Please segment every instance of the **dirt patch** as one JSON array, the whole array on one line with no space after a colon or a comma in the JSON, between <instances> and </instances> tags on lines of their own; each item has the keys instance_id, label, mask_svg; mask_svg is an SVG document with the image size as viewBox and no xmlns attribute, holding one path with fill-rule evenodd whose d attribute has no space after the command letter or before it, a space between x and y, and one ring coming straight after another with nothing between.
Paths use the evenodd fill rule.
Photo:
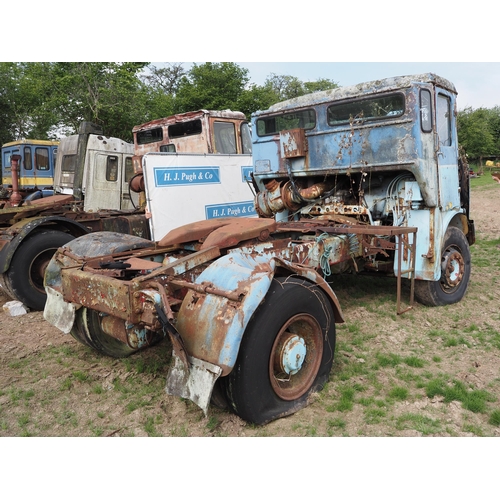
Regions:
<instances>
[{"instance_id":1,"label":"dirt patch","mask_svg":"<svg viewBox=\"0 0 500 500\"><path fill-rule=\"evenodd\" d=\"M495 417L500 408L499 338L500 316L498 311L500 271L499 248L494 245L490 248L492 264L478 263L482 255L473 252L472 278L467 296L461 303L443 308L428 308L417 304L413 311L402 316L395 315L395 286L390 280L358 283L354 280L340 281L338 293L347 321L337 332L337 355L329 382L322 392L313 396L310 405L296 414L261 427L251 426L229 412L212 407L206 417L193 403L166 394L164 388L171 347L165 342L122 361L102 357L45 322L40 311L12 318L0 310L0 436L343 436L449 436L498 435L500 429ZM478 240L496 240L500 234L500 193L497 186L473 190L471 217L475 220ZM454 399L440 393L429 394L430 383L442 380L445 388L464 387L484 402L483 408L471 408L458 397ZM0 306L10 300L0 292Z\"/></svg>"}]
</instances>

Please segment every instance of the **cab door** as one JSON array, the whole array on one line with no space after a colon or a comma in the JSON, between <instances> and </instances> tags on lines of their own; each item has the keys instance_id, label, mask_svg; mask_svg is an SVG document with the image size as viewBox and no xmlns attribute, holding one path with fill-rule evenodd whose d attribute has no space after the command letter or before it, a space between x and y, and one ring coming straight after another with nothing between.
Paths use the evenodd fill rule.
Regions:
<instances>
[{"instance_id":1,"label":"cab door","mask_svg":"<svg viewBox=\"0 0 500 500\"><path fill-rule=\"evenodd\" d=\"M444 211L460 209L460 197L458 167L458 147L456 129L455 98L454 95L443 89L437 87L436 92L436 144L438 168L439 196L439 207Z\"/></svg>"},{"instance_id":2,"label":"cab door","mask_svg":"<svg viewBox=\"0 0 500 500\"><path fill-rule=\"evenodd\" d=\"M89 161L86 167L88 174L85 189L85 211L95 211L108 209L121 210L122 174L122 158L120 154L110 154L91 151Z\"/></svg>"},{"instance_id":3,"label":"cab door","mask_svg":"<svg viewBox=\"0 0 500 500\"><path fill-rule=\"evenodd\" d=\"M85 188L85 210L95 210L93 211L111 209L112 210L131 210L138 206L139 198L139 194L129 191L129 181L134 174L132 162L132 155L126 155L122 153L106 153L91 151L89 160L87 181ZM93 165L90 169L89 165Z\"/></svg>"}]
</instances>

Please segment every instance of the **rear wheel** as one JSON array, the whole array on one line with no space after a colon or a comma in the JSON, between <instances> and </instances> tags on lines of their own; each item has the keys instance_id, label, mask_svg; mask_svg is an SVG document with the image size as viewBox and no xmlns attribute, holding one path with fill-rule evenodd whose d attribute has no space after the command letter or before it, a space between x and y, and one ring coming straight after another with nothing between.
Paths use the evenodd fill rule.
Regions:
<instances>
[{"instance_id":1,"label":"rear wheel","mask_svg":"<svg viewBox=\"0 0 500 500\"><path fill-rule=\"evenodd\" d=\"M441 260L441 278L437 281L425 281L421 280L415 281L415 296L419 302L431 306L439 306L452 304L460 301L464 296L466 292L470 278L471 264L471 259L469 245L465 236L461 230L455 227L450 227L446 230Z\"/></svg>"},{"instance_id":2,"label":"rear wheel","mask_svg":"<svg viewBox=\"0 0 500 500\"><path fill-rule=\"evenodd\" d=\"M75 238L72 235L64 232L52 230L44 230L33 234L24 241L15 252L5 278L8 283L8 287L17 300L22 302L31 309L40 311L44 309L46 298L46 293L44 287L44 274L47 266L57 249Z\"/></svg>"},{"instance_id":3,"label":"rear wheel","mask_svg":"<svg viewBox=\"0 0 500 500\"><path fill-rule=\"evenodd\" d=\"M127 344L105 333L101 325L103 317L99 312L82 307L76 311L76 316L74 325L70 333L78 341L94 349L100 353L111 357L118 358L126 357L138 351Z\"/></svg>"},{"instance_id":4,"label":"rear wheel","mask_svg":"<svg viewBox=\"0 0 500 500\"><path fill-rule=\"evenodd\" d=\"M244 334L236 364L231 373L221 380L229 404L240 417L252 423L261 424L295 412L306 405L308 397L313 391L320 390L328 378L333 361L335 345L335 328L333 310L324 293L315 285L305 280L293 278L281 278L274 280L264 301L252 318Z\"/></svg>"}]
</instances>

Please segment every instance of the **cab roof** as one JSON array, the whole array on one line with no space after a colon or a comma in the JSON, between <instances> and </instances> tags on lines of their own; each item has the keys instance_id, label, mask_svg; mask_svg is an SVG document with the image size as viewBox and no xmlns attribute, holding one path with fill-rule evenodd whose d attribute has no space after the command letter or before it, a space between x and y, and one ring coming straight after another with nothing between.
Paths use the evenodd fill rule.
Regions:
<instances>
[{"instance_id":1,"label":"cab roof","mask_svg":"<svg viewBox=\"0 0 500 500\"><path fill-rule=\"evenodd\" d=\"M341 87L313 93L301 96L272 105L268 110L255 112L253 116L257 117L262 114L267 114L329 102L371 94L406 88L418 83L438 85L457 95L456 87L449 81L433 73L425 73L412 75L392 77L384 79L371 81L350 86Z\"/></svg>"}]
</instances>

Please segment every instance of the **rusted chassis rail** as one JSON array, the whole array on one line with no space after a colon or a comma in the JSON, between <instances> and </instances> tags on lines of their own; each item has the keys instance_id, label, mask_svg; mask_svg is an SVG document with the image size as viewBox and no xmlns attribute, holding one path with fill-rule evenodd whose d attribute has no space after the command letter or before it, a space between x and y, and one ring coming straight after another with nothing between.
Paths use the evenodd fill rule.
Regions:
<instances>
[{"instance_id":1,"label":"rusted chassis rail","mask_svg":"<svg viewBox=\"0 0 500 500\"><path fill-rule=\"evenodd\" d=\"M120 270L105 270L100 267L100 263L128 259L132 254L128 252L116 255L111 255L85 261L63 248L55 258L67 265L69 259L75 263L68 267L63 267L61 273L61 287L63 297L66 302L81 305L90 309L114 316L129 323L148 327L153 330L159 329L160 325L151 300L144 292L148 290L164 290L169 286L174 293L173 287L200 288L188 281L175 279L175 276L181 275L220 256L220 252L218 248L213 247L206 250L200 251L178 259L173 263L162 267L146 275L129 280L123 279L124 271ZM146 249L133 254L135 258L151 258L157 255L162 255L175 249L159 247L153 250ZM170 312L172 303L178 304L179 300L173 298L173 292L166 303L166 294L159 292L164 300L162 306ZM209 292L215 293L214 289Z\"/></svg>"},{"instance_id":2,"label":"rusted chassis rail","mask_svg":"<svg viewBox=\"0 0 500 500\"><path fill-rule=\"evenodd\" d=\"M163 255L179 253L183 246L182 237L169 247L146 248L139 251L89 258L73 255L69 249L61 249L56 256L60 269L60 284L56 288L66 303L77 304L111 317L101 322L106 333L130 345L131 324L136 329L144 329L161 334L162 326L158 317L159 306L173 325L177 320L181 335L191 328L182 316L191 316L192 321L200 326L202 322L186 303L202 302L209 296L223 298L224 307L231 311L232 322L238 308L250 315L264 298L267 284L253 298L249 289L265 275L268 284L279 268L281 274L297 274L320 286L329 298L334 310L337 322L343 321L341 309L334 293L322 276L322 268L343 263L351 264L355 267L359 259L365 260L377 254L388 256L388 252L395 252L397 263L397 310L399 314L412 307L416 228L359 225L347 226L330 225L326 222L302 222L279 224L268 220L266 228L255 241L246 241L243 246L236 245L242 242L227 237L231 232L226 225L223 237L214 237L215 231L208 236L207 232L213 229L211 220L201 223L185 226L185 240L196 233L204 243L195 244L191 253L131 279L126 279L124 269L102 268L102 263L122 262L133 256L136 262L146 262ZM211 274L202 272L208 267L214 268L213 274L227 273L231 266L236 266L234 273L241 275L232 287L211 282ZM411 280L411 292L409 308L401 308L401 279L404 275ZM255 219L248 219L248 225L256 225ZM250 318L240 319L240 327ZM178 318L178 312L184 301L182 313ZM219 361L214 352L211 361ZM247 222L238 220L240 227Z\"/></svg>"}]
</instances>

